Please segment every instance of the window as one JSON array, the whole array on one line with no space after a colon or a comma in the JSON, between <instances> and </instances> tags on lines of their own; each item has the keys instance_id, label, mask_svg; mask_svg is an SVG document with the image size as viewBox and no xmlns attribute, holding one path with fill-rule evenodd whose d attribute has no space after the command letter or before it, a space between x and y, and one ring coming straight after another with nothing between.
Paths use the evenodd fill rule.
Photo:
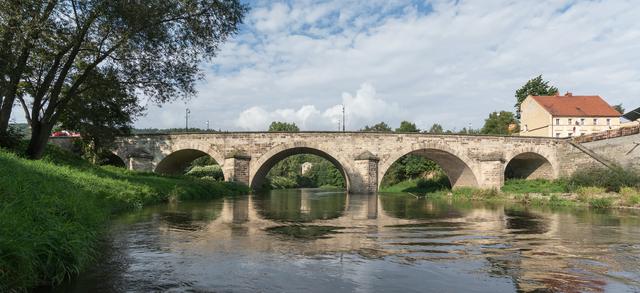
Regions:
<instances>
[{"instance_id":1,"label":"window","mask_svg":"<svg viewBox=\"0 0 640 293\"><path fill-rule=\"evenodd\" d=\"M611 124L611 120L612 119L608 118L606 120L607 125L610 126Z\"/></svg>"},{"instance_id":2,"label":"window","mask_svg":"<svg viewBox=\"0 0 640 293\"><path fill-rule=\"evenodd\" d=\"M581 118L580 121L580 125L585 125L585 118Z\"/></svg>"},{"instance_id":3,"label":"window","mask_svg":"<svg viewBox=\"0 0 640 293\"><path fill-rule=\"evenodd\" d=\"M593 120L593 125L597 125L598 124L598 120L599 119L595 118Z\"/></svg>"},{"instance_id":4,"label":"window","mask_svg":"<svg viewBox=\"0 0 640 293\"><path fill-rule=\"evenodd\" d=\"M561 134L559 133L557 133L555 134L556 138L559 138Z\"/></svg>"},{"instance_id":5,"label":"window","mask_svg":"<svg viewBox=\"0 0 640 293\"><path fill-rule=\"evenodd\" d=\"M568 120L568 125L571 125L572 124L572 120L570 117Z\"/></svg>"},{"instance_id":6,"label":"window","mask_svg":"<svg viewBox=\"0 0 640 293\"><path fill-rule=\"evenodd\" d=\"M556 125L560 125L560 119L557 118L556 121Z\"/></svg>"},{"instance_id":7,"label":"window","mask_svg":"<svg viewBox=\"0 0 640 293\"><path fill-rule=\"evenodd\" d=\"M572 137L573 136L572 133L568 133L568 137Z\"/></svg>"}]
</instances>

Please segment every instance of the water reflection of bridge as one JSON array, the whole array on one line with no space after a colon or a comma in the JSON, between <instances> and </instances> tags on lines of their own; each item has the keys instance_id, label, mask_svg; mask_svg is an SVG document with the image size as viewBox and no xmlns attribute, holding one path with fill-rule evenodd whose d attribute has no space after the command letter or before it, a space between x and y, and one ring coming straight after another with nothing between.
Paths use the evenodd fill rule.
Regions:
<instances>
[{"instance_id":1,"label":"water reflection of bridge","mask_svg":"<svg viewBox=\"0 0 640 293\"><path fill-rule=\"evenodd\" d=\"M585 244L582 239L589 231L575 232L575 222L594 220L590 214L585 220L579 213L564 213L534 212L522 207L499 204L491 205L470 202L452 205L445 201L432 201L404 196L382 196L301 190L280 196L226 198L222 203L218 217L208 222L203 228L204 236L193 242L175 244L205 251L214 251L222 253L276 253L332 257L343 254L358 254L366 258L394 257L401 262L425 261L434 262L451 262L470 259L488 262L491 274L512 279L517 288L525 291L547 286L564 292L579 288L600 291L606 284L598 274L583 273L585 262L575 261L582 258L604 263L608 262L606 250ZM312 226L332 226L344 228L324 237L298 239L267 232L274 227L295 225ZM613 238L622 243L633 241L623 236L628 234L611 232ZM595 229L593 225L580 225L581 229Z\"/></svg>"}]
</instances>

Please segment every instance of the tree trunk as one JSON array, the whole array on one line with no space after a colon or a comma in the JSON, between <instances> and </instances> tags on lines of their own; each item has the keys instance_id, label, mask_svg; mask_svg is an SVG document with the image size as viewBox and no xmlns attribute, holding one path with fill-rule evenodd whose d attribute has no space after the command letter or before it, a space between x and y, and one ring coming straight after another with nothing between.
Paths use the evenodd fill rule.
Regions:
<instances>
[{"instance_id":1,"label":"tree trunk","mask_svg":"<svg viewBox=\"0 0 640 293\"><path fill-rule=\"evenodd\" d=\"M32 121L32 132L30 141L26 151L28 158L36 160L42 158L43 155L46 148L47 144L53 125L38 121Z\"/></svg>"}]
</instances>

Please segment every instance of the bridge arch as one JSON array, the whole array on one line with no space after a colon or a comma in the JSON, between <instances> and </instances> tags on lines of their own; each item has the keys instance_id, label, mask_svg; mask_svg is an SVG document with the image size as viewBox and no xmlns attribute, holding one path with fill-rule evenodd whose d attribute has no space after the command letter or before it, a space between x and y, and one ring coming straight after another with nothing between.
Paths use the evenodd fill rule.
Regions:
<instances>
[{"instance_id":1,"label":"bridge arch","mask_svg":"<svg viewBox=\"0 0 640 293\"><path fill-rule=\"evenodd\" d=\"M350 190L351 183L353 171L350 165L346 164L347 160L333 153L314 144L296 142L298 143L288 143L279 145L271 149L259 157L252 165L250 169L250 187L255 190L261 188L268 173L277 163L290 156L300 154L312 154L324 158L333 164L342 174L345 180L347 190Z\"/></svg>"},{"instance_id":2,"label":"bridge arch","mask_svg":"<svg viewBox=\"0 0 640 293\"><path fill-rule=\"evenodd\" d=\"M379 166L378 188L380 188L384 177L392 164L407 155L419 155L435 162L442 168L449 180L452 188L461 187L480 187L478 177L474 171L471 159L464 155L457 152L444 144L434 143L426 143L424 144L417 144L413 145L407 150L393 154Z\"/></svg>"},{"instance_id":3,"label":"bridge arch","mask_svg":"<svg viewBox=\"0 0 640 293\"><path fill-rule=\"evenodd\" d=\"M533 150L527 150L513 155L508 158L504 167L504 179L556 179L558 176L558 171L547 156Z\"/></svg>"},{"instance_id":4,"label":"bridge arch","mask_svg":"<svg viewBox=\"0 0 640 293\"><path fill-rule=\"evenodd\" d=\"M217 163L221 165L223 162L218 161L215 157L204 151L197 149L185 148L187 149L181 149L174 151L160 159L160 160L155 167L154 172L165 175L179 175L196 159L205 156L211 157ZM227 177L225 173L225 178Z\"/></svg>"}]
</instances>

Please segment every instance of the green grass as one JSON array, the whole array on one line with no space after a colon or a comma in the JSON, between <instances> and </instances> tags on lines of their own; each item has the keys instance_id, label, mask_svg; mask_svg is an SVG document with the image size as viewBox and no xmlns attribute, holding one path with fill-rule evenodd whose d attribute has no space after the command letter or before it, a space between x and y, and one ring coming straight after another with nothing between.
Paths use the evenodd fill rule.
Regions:
<instances>
[{"instance_id":1,"label":"green grass","mask_svg":"<svg viewBox=\"0 0 640 293\"><path fill-rule=\"evenodd\" d=\"M380 192L387 193L398 193L402 192L423 194L432 193L436 193L445 190L449 190L449 183L447 177L444 177L433 180L421 179L413 179L402 181L392 185L386 186L381 187Z\"/></svg>"},{"instance_id":2,"label":"green grass","mask_svg":"<svg viewBox=\"0 0 640 293\"><path fill-rule=\"evenodd\" d=\"M19 290L40 285L55 284L77 273L93 261L96 254L96 244L113 213L139 208L152 204L184 199L197 199L245 193L249 191L247 187L236 184L203 180L185 177L164 177L148 173L139 173L113 167L96 167L78 157L51 146L42 161L27 160L5 150L0 150L0 224L0 292Z\"/></svg>"},{"instance_id":3,"label":"green grass","mask_svg":"<svg viewBox=\"0 0 640 293\"><path fill-rule=\"evenodd\" d=\"M511 179L505 181L504 185L501 190L504 192L517 194L530 193L563 193L568 191L568 188L566 182L562 180L552 180L537 179L533 180L517 179Z\"/></svg>"}]
</instances>

